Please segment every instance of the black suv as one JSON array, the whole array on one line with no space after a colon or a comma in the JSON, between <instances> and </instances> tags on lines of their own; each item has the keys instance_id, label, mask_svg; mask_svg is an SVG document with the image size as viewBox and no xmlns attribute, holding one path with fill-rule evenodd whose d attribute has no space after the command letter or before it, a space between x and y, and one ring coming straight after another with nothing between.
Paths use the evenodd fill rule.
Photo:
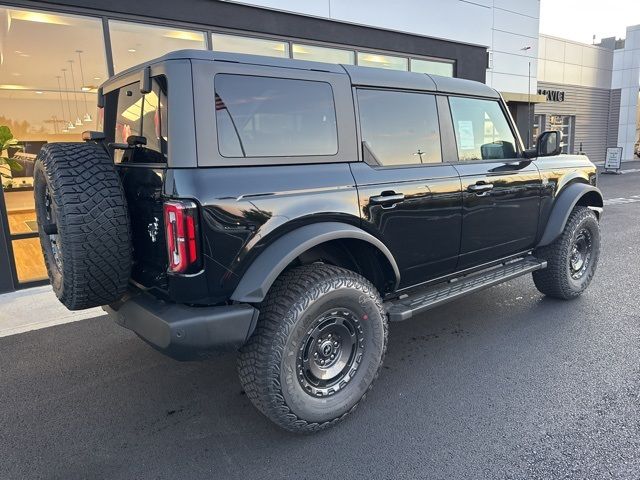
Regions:
<instances>
[{"instance_id":1,"label":"black suv","mask_svg":"<svg viewBox=\"0 0 640 480\"><path fill-rule=\"evenodd\" d=\"M544 132L537 140L537 149L525 150L500 94L486 85L464 80L362 67L197 51L178 51L114 76L99 89L99 105L105 132L84 132L85 143L48 144L42 149L35 166L35 195L41 241L51 281L60 301L72 310L102 305L117 322L157 349L178 359L192 359L218 351L239 349L238 372L247 395L259 410L281 427L294 431L316 431L338 422L358 405L379 373L387 345L388 321L404 320L447 301L530 272L538 289L546 295L569 300L583 293L595 273L600 248L599 221L604 200L596 185L596 167L584 156L560 155L560 132Z\"/></svg>"}]
</instances>

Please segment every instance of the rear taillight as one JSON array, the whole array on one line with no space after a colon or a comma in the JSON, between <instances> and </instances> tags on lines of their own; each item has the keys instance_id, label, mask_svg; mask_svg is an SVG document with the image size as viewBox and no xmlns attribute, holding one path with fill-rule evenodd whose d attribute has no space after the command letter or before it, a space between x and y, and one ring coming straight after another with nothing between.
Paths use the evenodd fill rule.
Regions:
<instances>
[{"instance_id":1,"label":"rear taillight","mask_svg":"<svg viewBox=\"0 0 640 480\"><path fill-rule=\"evenodd\" d=\"M166 238L169 261L169 271L175 273L187 273L194 270L198 262L198 253L197 230L196 226L197 218L197 207L195 203L191 201L168 201L164 203L164 220L166 231Z\"/></svg>"}]
</instances>

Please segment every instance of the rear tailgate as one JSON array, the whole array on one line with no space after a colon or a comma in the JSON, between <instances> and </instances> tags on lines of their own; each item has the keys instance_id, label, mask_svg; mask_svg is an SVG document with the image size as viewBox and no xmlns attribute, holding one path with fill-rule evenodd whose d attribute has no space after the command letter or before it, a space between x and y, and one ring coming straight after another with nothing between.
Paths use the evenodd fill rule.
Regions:
<instances>
[{"instance_id":1,"label":"rear tailgate","mask_svg":"<svg viewBox=\"0 0 640 480\"><path fill-rule=\"evenodd\" d=\"M163 214L163 200L162 195L165 173L165 169L148 168L137 166L128 166L120 165L120 172L128 204L131 225L133 249L133 259L132 280L148 288L157 288L167 291L167 273L168 261Z\"/></svg>"}]
</instances>

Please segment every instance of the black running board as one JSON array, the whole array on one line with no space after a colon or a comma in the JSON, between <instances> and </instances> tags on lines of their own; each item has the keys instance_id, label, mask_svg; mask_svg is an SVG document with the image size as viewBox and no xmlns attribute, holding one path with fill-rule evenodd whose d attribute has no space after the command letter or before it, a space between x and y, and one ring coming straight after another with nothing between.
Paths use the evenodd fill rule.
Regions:
<instances>
[{"instance_id":1,"label":"black running board","mask_svg":"<svg viewBox=\"0 0 640 480\"><path fill-rule=\"evenodd\" d=\"M516 260L462 277L453 279L442 284L431 286L407 296L386 302L385 305L390 321L399 321L406 320L419 313L474 292L496 285L536 270L546 268L547 263L531 256Z\"/></svg>"}]
</instances>

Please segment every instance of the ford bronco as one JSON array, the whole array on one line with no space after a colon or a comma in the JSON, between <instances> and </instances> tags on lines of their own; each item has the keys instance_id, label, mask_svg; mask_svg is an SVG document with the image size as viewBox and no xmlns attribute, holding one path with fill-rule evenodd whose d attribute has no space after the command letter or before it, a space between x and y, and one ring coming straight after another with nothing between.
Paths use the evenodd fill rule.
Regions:
<instances>
[{"instance_id":1,"label":"ford bronco","mask_svg":"<svg viewBox=\"0 0 640 480\"><path fill-rule=\"evenodd\" d=\"M97 96L104 131L83 133L84 143L50 143L41 150L35 166L35 196L41 243L53 290L69 310L102 306L115 321L158 350L179 359L192 359L222 351L238 351L238 373L247 396L265 416L289 431L318 431L343 419L366 396L379 373L387 345L388 321L408 320L438 305L531 272L537 290L553 298L572 299L584 292L595 274L600 248L599 220L603 205L594 165L584 156L561 154L561 134L553 130L540 134L534 149L525 149L502 97L485 84L424 74L245 55L185 50L174 52L116 75L103 84Z\"/></svg>"}]
</instances>

